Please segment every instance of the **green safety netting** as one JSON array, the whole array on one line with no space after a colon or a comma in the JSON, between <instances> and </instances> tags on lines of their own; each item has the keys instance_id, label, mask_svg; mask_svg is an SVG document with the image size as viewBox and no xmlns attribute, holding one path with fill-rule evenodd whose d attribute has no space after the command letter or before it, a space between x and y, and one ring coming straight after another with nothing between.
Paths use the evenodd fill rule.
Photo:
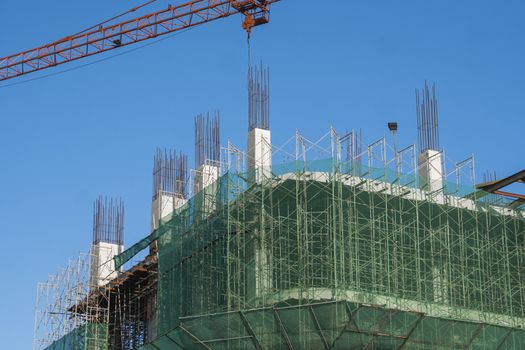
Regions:
<instances>
[{"instance_id":1,"label":"green safety netting","mask_svg":"<svg viewBox=\"0 0 525 350\"><path fill-rule=\"evenodd\" d=\"M98 324L91 323L77 327L59 339L55 341L44 350L108 350L108 324Z\"/></svg>"},{"instance_id":2,"label":"green safety netting","mask_svg":"<svg viewBox=\"0 0 525 350\"><path fill-rule=\"evenodd\" d=\"M289 332L285 346L301 349L303 339L311 339L313 347L331 345L334 349L373 343L375 348L418 348L432 339L439 339L444 349L462 345L468 335L481 348L497 338L499 326L524 327L525 309L525 222L522 211L508 209L508 203L500 197L480 193L471 188L448 184L439 193L419 190L422 181L416 176L397 176L393 171L323 160L310 162L295 162L272 167L272 175L262 179L255 174L227 174L190 199L186 205L161 222L160 228L115 259L119 266L157 239L158 245L157 330L162 337L152 344L158 348L174 342L184 347L185 342L213 338L213 349L249 348L255 335L247 332L246 322L269 322L270 328L278 326L271 311L247 313L233 324L226 315L209 322L230 327L214 330L211 324L202 327L203 332L216 332L211 335L193 335L187 316L264 308L290 300L312 302L332 299L380 305L406 313L396 316L395 329L387 315L387 323L375 323L375 314L384 310L355 311L361 321L369 318L374 325L375 335L360 331L365 326L344 324L344 332L336 326L319 339L309 335L320 332L307 311L293 311L287 324L287 310L279 311ZM265 327L261 336L265 348L280 348L282 340ZM506 335L505 344L520 340L517 329ZM304 314L304 321L293 327L296 313ZM408 343L406 329L419 329ZM460 335L441 340L443 331ZM328 323L340 324L337 318L326 317ZM230 340L221 346L219 335ZM414 312L428 318L413 319ZM480 323L484 328L471 326Z\"/></svg>"},{"instance_id":3,"label":"green safety netting","mask_svg":"<svg viewBox=\"0 0 525 350\"><path fill-rule=\"evenodd\" d=\"M291 306L262 308L258 309L181 318L178 326L142 349L147 350L188 349L211 349L215 350L238 349L342 349L469 349L476 350L511 349L516 350L525 348L525 331L521 329L433 317L420 313L388 309L374 305L332 301Z\"/></svg>"},{"instance_id":4,"label":"green safety netting","mask_svg":"<svg viewBox=\"0 0 525 350\"><path fill-rule=\"evenodd\" d=\"M354 162L335 162L331 159L322 159L309 161L296 161L274 165L267 172L276 177L292 173L298 174L306 172L328 172L353 175L367 179L383 181L389 183L400 185L408 189L424 187L426 180L415 174L400 174L388 168L377 168ZM472 186L449 182L443 182L443 193L460 198L469 197L475 199L478 204L489 204L494 206L505 207L512 206L513 209L524 211L525 205L516 206L515 202L502 196L477 190ZM116 267L118 269L170 229L169 227L161 226L120 254L114 257ZM220 178L220 182L227 183L227 178L235 178L242 181L237 181L236 186L242 185L245 189L254 183L254 177L253 173L235 174L227 173ZM187 205L176 211L169 217L171 218L186 210L190 210L193 203L198 201L205 193L200 193L188 201ZM215 195L215 200L222 201L234 199L235 193L229 193L229 198L220 198ZM219 187L224 188L224 184Z\"/></svg>"}]
</instances>

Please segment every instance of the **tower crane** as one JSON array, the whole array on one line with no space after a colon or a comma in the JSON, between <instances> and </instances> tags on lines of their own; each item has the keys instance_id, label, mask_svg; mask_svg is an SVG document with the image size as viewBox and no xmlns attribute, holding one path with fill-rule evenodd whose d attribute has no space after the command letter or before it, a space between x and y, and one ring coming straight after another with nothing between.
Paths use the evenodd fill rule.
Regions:
<instances>
[{"instance_id":1,"label":"tower crane","mask_svg":"<svg viewBox=\"0 0 525 350\"><path fill-rule=\"evenodd\" d=\"M109 23L125 14L133 12L155 1L151 0L146 3L131 9L125 13L80 32L42 46L5 57L0 58L0 81L9 79L59 65L86 57L91 56L146 40L192 27L236 14L241 14L245 17L241 28L247 31L249 38L252 28L269 22L270 5L281 0L195 0L174 6L170 5L165 9L122 22L114 24Z\"/></svg>"}]
</instances>

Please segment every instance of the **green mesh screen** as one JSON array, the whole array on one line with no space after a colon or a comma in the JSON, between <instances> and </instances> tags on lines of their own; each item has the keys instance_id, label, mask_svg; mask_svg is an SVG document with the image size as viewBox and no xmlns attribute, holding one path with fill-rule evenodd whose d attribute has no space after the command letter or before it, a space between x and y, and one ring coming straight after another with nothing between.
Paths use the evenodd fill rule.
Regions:
<instances>
[{"instance_id":1,"label":"green mesh screen","mask_svg":"<svg viewBox=\"0 0 525 350\"><path fill-rule=\"evenodd\" d=\"M179 326L159 338L143 349L150 350L187 349L212 349L216 350L237 349L345 349L465 349L478 350L511 349L516 350L525 348L525 331L506 327L425 316L421 313L409 312L350 302L333 302L266 308L181 318Z\"/></svg>"},{"instance_id":2,"label":"green mesh screen","mask_svg":"<svg viewBox=\"0 0 525 350\"><path fill-rule=\"evenodd\" d=\"M51 345L45 348L47 350L108 350L108 326L105 324L86 324L75 329L58 340L54 341Z\"/></svg>"},{"instance_id":3,"label":"green mesh screen","mask_svg":"<svg viewBox=\"0 0 525 350\"><path fill-rule=\"evenodd\" d=\"M397 177L387 169L376 169L325 160L305 163L297 162L272 167L273 176L255 183L253 174L227 174L192 198L187 204L162 223L159 229L118 258L119 265L155 239L159 242L158 315L158 335L165 335L177 327L185 328L181 320L188 316L218 312L247 310L294 301L302 303L324 300L346 300L427 315L430 321L419 320L421 331L414 335L413 349L426 342L426 337L438 337L445 332L459 332L457 337L442 339L443 343L470 337L474 339L497 339L497 330L480 330L471 326L450 326L460 322L444 320L452 319L523 328L525 313L525 255L524 248L525 222L522 211L506 209L503 199L447 183L442 194L420 191L421 180L414 176ZM384 310L373 311L356 311L355 328L361 330L360 321L375 329L369 332L392 334L373 338L377 348L396 348L406 337L406 330L418 320L402 314L384 324L375 321ZM342 347L370 342L370 335L350 329L340 334L338 317L325 317L335 328L327 332L321 346L335 337L344 339ZM291 334L286 342L301 348L301 338L316 332L318 327L306 310L302 312L305 318L296 324L281 320ZM242 348L254 338L236 320L233 328L222 335L236 334L234 328L244 329L236 338L237 345L223 348ZM278 327L275 318L263 313L251 320L256 324L262 316L270 328ZM278 340L264 332L261 341L271 343ZM171 335L189 340L193 332L184 332ZM250 315L246 314L242 322L249 322ZM513 332L506 338L513 341Z\"/></svg>"},{"instance_id":4,"label":"green mesh screen","mask_svg":"<svg viewBox=\"0 0 525 350\"><path fill-rule=\"evenodd\" d=\"M399 174L387 168L373 168L365 165L352 162L338 162L337 164L330 159L324 159L305 162L299 161L273 165L269 172L274 176L293 173L298 174L306 172L327 172L343 174L348 174L370 180L376 180L399 185L406 189L419 188L426 182L414 174ZM232 175L228 173L220 180L224 182L221 186L222 192L219 196L216 191L217 185L214 190L208 189L208 194L200 193L190 200L188 205L177 211L171 217L188 210L196 210L190 208L194 202L203 201L198 197L213 195L212 199L218 201L224 205L226 201L233 200L242 190L254 185L254 173ZM456 197L463 197L475 199L476 203L480 205L485 205L489 204L501 207L511 207L516 210L521 211L525 210L525 205L514 202L502 196L476 190L471 186L444 182L443 192L448 195ZM117 270L128 261L169 230L168 226L162 226L114 258ZM230 189L226 188L227 181L224 177L237 180L230 184Z\"/></svg>"}]
</instances>

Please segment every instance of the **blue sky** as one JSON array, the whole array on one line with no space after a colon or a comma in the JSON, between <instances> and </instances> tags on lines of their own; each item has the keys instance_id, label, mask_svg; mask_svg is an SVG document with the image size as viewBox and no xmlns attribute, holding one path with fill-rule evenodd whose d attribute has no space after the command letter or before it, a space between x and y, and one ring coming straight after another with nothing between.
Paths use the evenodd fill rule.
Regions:
<instances>
[{"instance_id":1,"label":"blue sky","mask_svg":"<svg viewBox=\"0 0 525 350\"><path fill-rule=\"evenodd\" d=\"M0 295L1 349L26 349L31 347L36 283L66 264L68 258L87 250L90 242L92 203L99 194L122 197L126 207L125 235L128 246L149 232L152 158L155 147L172 147L184 150L193 158L193 117L197 113L220 109L222 116L222 140L245 146L247 122L246 86L247 56L246 34L240 29L240 16L209 23L140 50L63 74L4 88L0 82L0 232L3 244L4 275ZM339 131L360 127L367 142L385 135L387 121L398 120L400 145L416 142L414 89L423 85L425 79L436 82L440 106L440 140L449 158L460 161L474 152L478 181L487 169L504 176L523 168L525 72L524 2L519 0L495 1L478 0L404 1L379 0L357 1L283 1L272 8L271 23L256 29L252 39L253 57L271 66L271 121L274 143L285 142L297 129L313 139L325 133L332 124ZM133 2L98 0L80 2L27 0L3 2L0 25L0 57L5 56L64 37L138 4ZM104 55L7 82L13 83L93 62ZM161 7L169 2L158 0Z\"/></svg>"}]
</instances>

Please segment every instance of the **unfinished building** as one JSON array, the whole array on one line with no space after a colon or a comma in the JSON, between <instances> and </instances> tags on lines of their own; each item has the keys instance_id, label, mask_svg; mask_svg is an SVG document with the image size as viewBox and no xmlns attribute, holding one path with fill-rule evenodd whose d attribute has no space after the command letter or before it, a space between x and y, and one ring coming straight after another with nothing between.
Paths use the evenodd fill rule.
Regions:
<instances>
[{"instance_id":1,"label":"unfinished building","mask_svg":"<svg viewBox=\"0 0 525 350\"><path fill-rule=\"evenodd\" d=\"M281 146L272 145L269 121L269 71L255 68L250 70L247 151L230 144L221 149L218 114L195 118L195 170L189 172L187 156L169 151L156 153L153 173L152 232L123 252L115 213L110 219L95 219L95 233L99 220L105 221L110 233L94 237L91 253L39 287L39 294L49 298L38 306L35 322L35 349L440 349L525 349L525 234L524 199L488 190L496 181L475 188L472 157L449 166L439 143L436 94L426 86L417 96L418 146L390 146L384 137L363 147L360 134L354 131L339 133L332 128L320 139L312 142L298 132ZM131 260L142 251L149 252L136 263ZM105 207L95 212L115 210Z\"/></svg>"}]
</instances>

